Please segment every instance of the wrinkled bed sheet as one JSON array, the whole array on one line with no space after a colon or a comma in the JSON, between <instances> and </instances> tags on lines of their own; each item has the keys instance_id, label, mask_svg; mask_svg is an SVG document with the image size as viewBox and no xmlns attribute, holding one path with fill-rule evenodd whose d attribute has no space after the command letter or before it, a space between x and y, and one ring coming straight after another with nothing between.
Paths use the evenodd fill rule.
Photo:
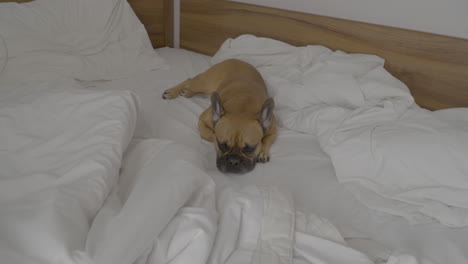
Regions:
<instances>
[{"instance_id":1,"label":"wrinkled bed sheet","mask_svg":"<svg viewBox=\"0 0 468 264\"><path fill-rule=\"evenodd\" d=\"M160 97L164 90L207 69L211 64L211 58L182 50L164 48L157 51L170 64L171 70L160 70L149 73L139 73L134 78L102 83L90 83L86 85L111 89L117 87L128 87L140 97L141 105L140 118L137 125L136 136L142 138L158 137L172 140L196 150L198 156L202 158L203 169L214 179L218 190L227 187L241 188L253 184L278 186L291 192L294 198L296 207L330 220L337 228L350 246L357 248L366 253L373 260L388 259L390 255L397 256L413 255L410 259L416 263L445 263L449 260L454 263L464 263L468 258L465 247L468 243L465 228L448 228L436 223L417 225L409 224L405 219L369 209L360 202L342 185L338 184L330 158L322 150L316 136L287 129L285 123L280 124L278 141L272 146L272 162L264 165L260 163L253 172L242 176L227 177L217 171L214 163L215 155L212 145L201 140L198 135L197 124L198 115L209 105L209 100L202 96L196 96L190 99L180 98L170 101L164 100Z\"/></svg>"},{"instance_id":2,"label":"wrinkled bed sheet","mask_svg":"<svg viewBox=\"0 0 468 264\"><path fill-rule=\"evenodd\" d=\"M336 228L329 221L312 214L306 214L296 210L294 200L289 192L281 190L276 187L250 185L243 188L223 188L216 199L214 181L200 169L196 151L170 141L154 139L134 140L130 145L125 157L120 180L120 187L111 194L95 219L87 239L87 263L132 263L145 264L168 263L193 263L270 264L343 263L369 264L373 263L366 255L349 246ZM400 258L394 258L393 263L410 263L400 262Z\"/></svg>"},{"instance_id":3,"label":"wrinkled bed sheet","mask_svg":"<svg viewBox=\"0 0 468 264\"><path fill-rule=\"evenodd\" d=\"M108 124L123 126L109 133L119 139L110 145L108 160L104 149L94 151L104 156L97 158L97 179L93 188L86 187L94 182L84 180L84 185L66 185L68 177L63 178L65 193L72 192L75 200L59 199L55 192L41 192L48 182L39 169L29 174L31 167L20 164L37 164L30 156L38 153L24 151L25 162L5 162L5 167L24 171L25 181L8 181L8 174L2 175L2 226L3 238L16 237L23 240L0 239L2 253L14 263L41 263L36 259L26 260L21 252L29 251L38 255L56 251L63 255L48 255L41 261L48 263L206 263L380 263L398 264L467 263L468 231L464 228L451 228L432 222L413 226L400 216L369 209L344 185L338 183L332 161L322 149L330 152L315 133L317 119L309 120L316 108L307 107L331 102L345 108L361 107L370 98L376 103L385 87L376 90L371 78L382 75L392 89L392 97L407 98L406 88L380 70L383 62L379 57L365 55L349 56L320 47L308 47L297 50L283 44L248 40L247 50L242 49L243 42L233 42L214 59L186 51L166 48L157 50L169 66L151 72L137 71L126 68L121 72L134 76L110 81L89 81L96 79L115 79L104 70L95 72L100 76L76 75L81 81L56 83L62 92L67 85L75 87L72 93L86 91L103 100L75 106L80 110L50 109L51 118L70 111L81 121L50 118L44 121L42 111L36 122L21 119L14 124L43 124L35 133L65 130L66 140L62 137L50 138L51 144L37 145L41 153L53 153L54 146L73 147L96 143L90 149L99 148L104 136L98 133L96 141L72 134L89 121L90 132L105 127L106 121L119 119ZM243 176L227 176L216 170L213 146L199 138L197 126L198 115L209 105L209 100L202 96L166 101L161 96L164 90L203 71L218 60L239 55L260 69L277 104L277 115L280 121L278 141L272 146L272 161L267 164L259 164L255 170ZM49 231L42 226L33 226L37 219L24 218L28 223L19 222L14 218L25 214L8 214L9 210L34 210L50 225L50 212L55 212L60 223L67 224L62 229ZM7 135L3 149L11 150L10 142L18 142L13 147L22 153L22 144L34 144L37 135L29 132L4 131ZM365 68L374 72L353 85L347 94L329 89L353 83L363 72L353 72L352 76L342 76L343 71ZM34 95L42 90L39 84L37 89L30 87L31 94L15 94L15 89L4 89L27 103L33 98L48 98ZM292 81L303 77L304 69L309 69L306 80L321 88L311 95L301 82ZM52 156L47 162L59 167L74 155ZM33 234L52 236L47 243L37 243L28 239ZM49 198L53 198L74 212L68 215L54 209L56 205ZM9 231L18 231L17 224L31 226L21 231L22 236L9 236ZM135 126L135 140L130 143L121 165L120 161L129 141ZM74 173L71 169L72 181L93 173ZM73 76L76 72L54 72L52 76ZM248 54L251 47L260 49L266 54ZM6 68L13 80L19 78L12 69ZM79 118L91 111L96 119ZM86 155L75 161L93 161L91 156ZM43 108L48 102L40 102L32 111ZM357 60L360 67L355 68L347 59ZM9 140L13 137L29 137L33 140ZM51 77L47 74L34 77L35 81ZM368 85L368 89L359 95L360 85ZM46 175L68 175L59 170ZM116 184L119 164L121 168L119 185ZM331 75L322 69L339 69ZM107 112L119 105L126 109ZM2 116L4 123L16 119ZM43 207L30 206L44 200ZM291 68L284 72L277 64ZM131 93L127 89L138 96L138 104ZM1 129L15 127L3 124ZM100 97L99 93L107 94L109 98ZM320 67L308 68L318 62ZM113 98L122 103L107 101ZM52 211L41 210L50 206ZM88 190L96 190L92 196ZM54 96L60 95L52 89ZM136 121L137 104L139 112Z\"/></svg>"},{"instance_id":4,"label":"wrinkled bed sheet","mask_svg":"<svg viewBox=\"0 0 468 264\"><path fill-rule=\"evenodd\" d=\"M71 80L58 80L4 89L0 93L0 174L0 251L1 261L5 263L66 263L71 261L74 250L80 249L85 242L92 221L112 189L118 182L119 169L123 154L133 135L137 117L137 101L133 94L127 90L92 90L84 89Z\"/></svg>"}]
</instances>

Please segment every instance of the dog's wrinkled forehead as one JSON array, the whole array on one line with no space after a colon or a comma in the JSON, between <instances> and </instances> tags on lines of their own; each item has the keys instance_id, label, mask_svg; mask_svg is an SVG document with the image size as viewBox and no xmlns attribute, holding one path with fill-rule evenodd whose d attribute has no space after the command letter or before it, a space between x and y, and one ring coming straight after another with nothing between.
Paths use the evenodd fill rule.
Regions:
<instances>
[{"instance_id":1,"label":"dog's wrinkled forehead","mask_svg":"<svg viewBox=\"0 0 468 264\"><path fill-rule=\"evenodd\" d=\"M237 146L254 145L260 142L263 137L264 133L262 128L260 124L257 120L245 120L237 118L230 118L228 114L219 119L215 126L214 130L216 138L218 142L224 142L229 144L232 146Z\"/></svg>"}]
</instances>

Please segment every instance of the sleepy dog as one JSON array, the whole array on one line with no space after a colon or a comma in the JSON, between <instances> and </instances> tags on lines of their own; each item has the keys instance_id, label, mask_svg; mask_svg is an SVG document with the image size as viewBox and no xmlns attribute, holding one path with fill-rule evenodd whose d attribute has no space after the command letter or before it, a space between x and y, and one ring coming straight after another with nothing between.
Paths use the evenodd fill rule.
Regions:
<instances>
[{"instance_id":1,"label":"sleepy dog","mask_svg":"<svg viewBox=\"0 0 468 264\"><path fill-rule=\"evenodd\" d=\"M268 96L264 81L259 72L249 64L233 58L214 65L205 72L185 81L178 85L165 91L163 95L163 99L173 99L179 95L189 98L198 93L211 94L211 106L200 115L198 125L200 134L203 139L214 143L217 154L216 164L218 169L223 172L237 173L241 174L253 170L257 162L267 163L270 158L270 147L276 138L275 118L273 113L274 103L273 99Z\"/></svg>"}]
</instances>

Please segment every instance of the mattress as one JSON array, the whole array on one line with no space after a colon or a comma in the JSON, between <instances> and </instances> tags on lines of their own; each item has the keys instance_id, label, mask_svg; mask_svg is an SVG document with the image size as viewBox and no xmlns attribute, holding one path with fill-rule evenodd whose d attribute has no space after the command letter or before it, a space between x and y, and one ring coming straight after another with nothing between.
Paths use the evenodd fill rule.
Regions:
<instances>
[{"instance_id":1,"label":"mattress","mask_svg":"<svg viewBox=\"0 0 468 264\"><path fill-rule=\"evenodd\" d=\"M229 176L223 174L216 169L214 148L212 144L204 141L200 138L197 127L199 113L209 106L209 99L201 94L189 99L181 97L171 100L162 99L163 91L207 69L211 64L210 57L180 49L163 48L156 51L170 66L170 70L162 69L150 72L141 72L130 78L100 83L92 83L88 85L109 88L128 88L139 96L141 110L135 134L136 138L156 138L172 140L196 150L203 159L204 168L214 180L218 189L235 186L239 187L253 184L262 185L274 185L287 190L293 194L297 206L320 216L328 219L335 225L350 244L371 255L376 260L380 258L384 259L394 252L411 254L420 263L468 263L468 228L451 228L438 224L410 225L405 219L369 209L363 205L342 185L338 183L329 157L322 150L315 136L292 131L279 126L278 137L271 149L271 162L264 164L258 164L252 172L243 175Z\"/></svg>"}]
</instances>

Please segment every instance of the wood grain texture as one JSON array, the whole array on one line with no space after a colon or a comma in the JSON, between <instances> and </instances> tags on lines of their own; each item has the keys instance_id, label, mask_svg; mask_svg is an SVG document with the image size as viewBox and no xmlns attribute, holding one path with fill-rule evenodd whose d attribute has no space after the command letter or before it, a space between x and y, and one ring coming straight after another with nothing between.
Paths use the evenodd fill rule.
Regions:
<instances>
[{"instance_id":1,"label":"wood grain texture","mask_svg":"<svg viewBox=\"0 0 468 264\"><path fill-rule=\"evenodd\" d=\"M225 39L237 37L242 34L250 34L277 39L296 46L309 45L322 45L335 50L340 50L350 53L362 53L378 55L386 60L385 66L388 71L408 85L418 104L423 107L433 110L454 107L468 107L468 40L449 37L414 31L308 14L221 0L181 0L181 47L208 55L213 55Z\"/></svg>"},{"instance_id":2,"label":"wood grain texture","mask_svg":"<svg viewBox=\"0 0 468 264\"><path fill-rule=\"evenodd\" d=\"M164 21L165 41L165 45L170 47L174 47L174 4L173 0L164 0Z\"/></svg>"},{"instance_id":3,"label":"wood grain texture","mask_svg":"<svg viewBox=\"0 0 468 264\"><path fill-rule=\"evenodd\" d=\"M128 0L128 2L142 23L144 24L154 48L157 48L166 46L167 39L166 30L166 25L167 17L165 16L165 12L168 6L172 4L172 0Z\"/></svg>"},{"instance_id":4,"label":"wood grain texture","mask_svg":"<svg viewBox=\"0 0 468 264\"><path fill-rule=\"evenodd\" d=\"M156 48L173 45L173 0L128 0L129 3L141 22L144 24L154 48ZM0 2L16 2L20 3L29 2L32 0L0 0Z\"/></svg>"}]
</instances>

